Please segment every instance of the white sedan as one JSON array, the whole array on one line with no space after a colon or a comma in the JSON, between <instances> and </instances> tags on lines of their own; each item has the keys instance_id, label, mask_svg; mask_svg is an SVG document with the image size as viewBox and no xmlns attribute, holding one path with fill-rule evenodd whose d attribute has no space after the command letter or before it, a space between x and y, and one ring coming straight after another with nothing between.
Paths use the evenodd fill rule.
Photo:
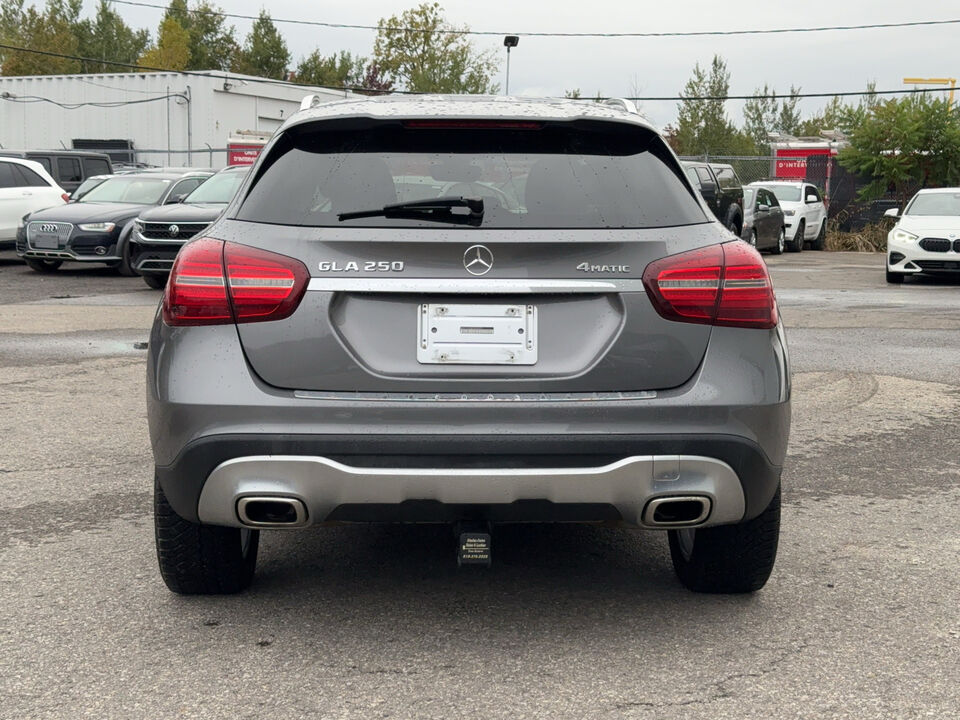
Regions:
<instances>
[{"instance_id":1,"label":"white sedan","mask_svg":"<svg viewBox=\"0 0 960 720\"><path fill-rule=\"evenodd\" d=\"M908 274L954 274L960 277L960 188L922 189L910 201L901 215L896 208L892 208L884 214L889 217L899 218L898 222L888 234L886 280L890 283L901 283Z\"/></svg>"}]
</instances>

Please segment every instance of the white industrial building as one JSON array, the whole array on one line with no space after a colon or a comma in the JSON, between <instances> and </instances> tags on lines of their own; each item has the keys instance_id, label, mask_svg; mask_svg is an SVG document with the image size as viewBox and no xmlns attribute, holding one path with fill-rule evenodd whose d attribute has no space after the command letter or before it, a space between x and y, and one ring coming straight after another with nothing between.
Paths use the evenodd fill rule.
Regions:
<instances>
[{"instance_id":1,"label":"white industrial building","mask_svg":"<svg viewBox=\"0 0 960 720\"><path fill-rule=\"evenodd\" d=\"M133 147L133 160L155 165L223 167L226 163L228 139L239 131L259 131L270 135L285 119L298 110L302 98L312 92L330 100L342 98L346 93L280 83L251 76L211 71L199 74L166 72L0 77L0 144L5 149L109 149L114 159L121 159L120 146Z\"/></svg>"}]
</instances>

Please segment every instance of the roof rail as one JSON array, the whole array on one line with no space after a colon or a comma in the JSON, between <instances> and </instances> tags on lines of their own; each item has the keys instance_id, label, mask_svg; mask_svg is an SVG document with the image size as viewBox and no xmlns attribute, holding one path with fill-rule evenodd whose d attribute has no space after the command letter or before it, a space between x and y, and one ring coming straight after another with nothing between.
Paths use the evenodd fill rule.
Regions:
<instances>
[{"instance_id":1,"label":"roof rail","mask_svg":"<svg viewBox=\"0 0 960 720\"><path fill-rule=\"evenodd\" d=\"M613 107L617 107L629 113L638 115L641 114L633 101L623 98L609 98L604 100L602 104Z\"/></svg>"}]
</instances>

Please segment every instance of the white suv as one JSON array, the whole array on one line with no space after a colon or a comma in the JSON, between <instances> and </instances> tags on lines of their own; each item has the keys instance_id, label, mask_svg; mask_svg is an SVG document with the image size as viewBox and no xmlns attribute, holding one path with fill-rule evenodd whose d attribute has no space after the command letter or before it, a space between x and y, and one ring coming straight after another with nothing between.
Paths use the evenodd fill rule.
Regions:
<instances>
[{"instance_id":1,"label":"white suv","mask_svg":"<svg viewBox=\"0 0 960 720\"><path fill-rule=\"evenodd\" d=\"M814 250L823 250L826 234L827 211L820 192L812 183L797 181L762 181L751 183L751 186L762 187L771 191L777 198L783 210L785 218L785 232L788 238L787 249L793 252L801 252L806 242Z\"/></svg>"},{"instance_id":2,"label":"white suv","mask_svg":"<svg viewBox=\"0 0 960 720\"><path fill-rule=\"evenodd\" d=\"M24 216L35 211L63 204L70 198L38 162L23 159L3 157L0 160L0 248L13 247L18 229Z\"/></svg>"}]
</instances>

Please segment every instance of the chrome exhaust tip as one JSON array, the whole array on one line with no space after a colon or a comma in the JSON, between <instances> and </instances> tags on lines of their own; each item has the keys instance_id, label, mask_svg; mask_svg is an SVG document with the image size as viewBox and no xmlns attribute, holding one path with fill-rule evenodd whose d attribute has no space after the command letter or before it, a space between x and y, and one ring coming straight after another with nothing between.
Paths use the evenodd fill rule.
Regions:
<instances>
[{"instance_id":1,"label":"chrome exhaust tip","mask_svg":"<svg viewBox=\"0 0 960 720\"><path fill-rule=\"evenodd\" d=\"M665 528L694 526L705 522L709 516L712 508L711 498L704 496L667 496L653 499L648 502L642 517L643 522L646 526Z\"/></svg>"},{"instance_id":2,"label":"chrome exhaust tip","mask_svg":"<svg viewBox=\"0 0 960 720\"><path fill-rule=\"evenodd\" d=\"M306 526L308 517L306 507L300 499L291 497L273 496L245 496L238 499L236 506L238 519L245 526L253 528L293 528Z\"/></svg>"}]
</instances>

